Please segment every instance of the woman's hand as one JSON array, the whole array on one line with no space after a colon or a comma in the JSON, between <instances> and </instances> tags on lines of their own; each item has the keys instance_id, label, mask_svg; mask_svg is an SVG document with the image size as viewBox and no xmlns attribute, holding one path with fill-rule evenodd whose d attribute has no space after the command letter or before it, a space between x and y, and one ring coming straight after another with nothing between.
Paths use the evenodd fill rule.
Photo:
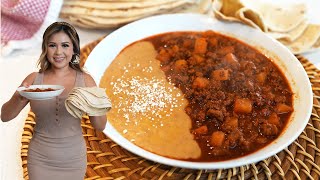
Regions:
<instances>
[{"instance_id":1,"label":"woman's hand","mask_svg":"<svg viewBox=\"0 0 320 180\"><path fill-rule=\"evenodd\" d=\"M17 95L19 99L23 102L27 102L30 100L20 95L18 91L17 92L16 90L15 95ZM28 88L30 86L27 82L23 82L21 85L21 86L18 87L23 87Z\"/></svg>"},{"instance_id":2,"label":"woman's hand","mask_svg":"<svg viewBox=\"0 0 320 180\"><path fill-rule=\"evenodd\" d=\"M17 91L15 91L15 92L9 101L4 104L3 105L1 109L1 120L4 122L9 121L16 117L21 111L29 102L29 99L26 98L20 95L21 94ZM20 85L24 87L27 87L31 86L27 83L25 82Z\"/></svg>"}]
</instances>

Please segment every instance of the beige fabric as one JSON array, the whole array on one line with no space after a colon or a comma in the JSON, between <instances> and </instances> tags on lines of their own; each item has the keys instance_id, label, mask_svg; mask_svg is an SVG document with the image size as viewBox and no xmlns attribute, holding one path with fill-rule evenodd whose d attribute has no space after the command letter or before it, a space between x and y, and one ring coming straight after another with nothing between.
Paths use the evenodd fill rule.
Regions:
<instances>
[{"instance_id":1,"label":"beige fabric","mask_svg":"<svg viewBox=\"0 0 320 180\"><path fill-rule=\"evenodd\" d=\"M58 180L62 179L75 180L83 180L85 175L87 162L86 148L86 144L82 134L81 120L70 115L64 105L68 92L61 94L55 98L41 101L35 100L30 100L30 105L32 110L35 114L35 119L36 123L34 129L32 138L29 145L27 159L28 177L29 175L30 180ZM77 71L74 86L77 87L85 87L84 76L82 72ZM43 84L43 80L45 75L44 73L38 73L33 84L38 85Z\"/></svg>"},{"instance_id":2,"label":"beige fabric","mask_svg":"<svg viewBox=\"0 0 320 180\"><path fill-rule=\"evenodd\" d=\"M98 116L105 115L111 108L111 104L110 100L107 96L105 90L106 89L95 87L75 87L69 94L65 102L65 105L67 110L72 116L80 118L84 115L93 116Z\"/></svg>"}]
</instances>

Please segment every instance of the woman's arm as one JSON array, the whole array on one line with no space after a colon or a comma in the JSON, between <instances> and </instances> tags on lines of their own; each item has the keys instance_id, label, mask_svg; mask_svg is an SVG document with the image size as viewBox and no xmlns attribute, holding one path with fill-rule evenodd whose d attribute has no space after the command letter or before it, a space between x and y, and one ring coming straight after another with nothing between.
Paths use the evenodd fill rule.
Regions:
<instances>
[{"instance_id":1,"label":"woman's arm","mask_svg":"<svg viewBox=\"0 0 320 180\"><path fill-rule=\"evenodd\" d=\"M106 126L107 119L106 115L102 115L104 116L89 116L90 121L92 125L96 130L103 131L105 128L105 124ZM97 86L95 82L92 77L88 74L84 73L85 86L86 85L88 87L93 87Z\"/></svg>"},{"instance_id":2,"label":"woman's arm","mask_svg":"<svg viewBox=\"0 0 320 180\"><path fill-rule=\"evenodd\" d=\"M4 103L1 109L1 119L4 123L5 122L9 121L15 118L27 104L28 104L29 100L21 96L18 92L19 91L15 91L15 92L11 98L8 102ZM25 78L21 84L21 86L27 87L32 84L36 76L36 72L35 72L33 73L32 73Z\"/></svg>"}]
</instances>

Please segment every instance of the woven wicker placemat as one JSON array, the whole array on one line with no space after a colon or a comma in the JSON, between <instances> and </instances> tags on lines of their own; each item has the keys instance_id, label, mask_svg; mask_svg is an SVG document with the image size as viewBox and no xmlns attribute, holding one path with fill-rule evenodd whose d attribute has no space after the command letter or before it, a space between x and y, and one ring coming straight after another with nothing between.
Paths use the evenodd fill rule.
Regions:
<instances>
[{"instance_id":1,"label":"woven wicker placemat","mask_svg":"<svg viewBox=\"0 0 320 180\"><path fill-rule=\"evenodd\" d=\"M129 152L115 143L101 132L95 131L91 125L88 118L83 118L81 124L84 136L87 146L87 163L86 180L107 179L205 179L300 179L312 179L316 180L320 179L320 102L320 71L310 62L302 56L297 56L307 73L312 84L312 88L314 93L314 103L311 117L306 127L299 137L287 148L275 155L260 162L239 167L227 169L211 170L196 170L179 168L165 165L150 161ZM28 180L27 163L27 157L28 145L33 133L33 128L35 124L34 118L34 114L30 112L25 122L22 138L21 154L24 178ZM93 48L95 47L100 40L98 40L87 45L81 49L81 57L83 63Z\"/></svg>"}]
</instances>

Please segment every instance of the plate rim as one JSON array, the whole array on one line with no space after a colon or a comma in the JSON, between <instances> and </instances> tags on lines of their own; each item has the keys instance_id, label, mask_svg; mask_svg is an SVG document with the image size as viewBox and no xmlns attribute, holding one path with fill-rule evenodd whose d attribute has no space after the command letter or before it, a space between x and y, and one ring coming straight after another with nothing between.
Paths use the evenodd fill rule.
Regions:
<instances>
[{"instance_id":1,"label":"plate rim","mask_svg":"<svg viewBox=\"0 0 320 180\"><path fill-rule=\"evenodd\" d=\"M17 88L18 93L22 96L30 100L47 100L52 99L60 95L65 89L65 87L61 85L55 85L43 84L41 85L31 85L28 87L21 86ZM22 90L37 88L41 88L39 87L48 88L58 88L53 91L41 92L25 92ZM44 96L42 97L35 97L33 96L37 94L40 94Z\"/></svg>"}]
</instances>

